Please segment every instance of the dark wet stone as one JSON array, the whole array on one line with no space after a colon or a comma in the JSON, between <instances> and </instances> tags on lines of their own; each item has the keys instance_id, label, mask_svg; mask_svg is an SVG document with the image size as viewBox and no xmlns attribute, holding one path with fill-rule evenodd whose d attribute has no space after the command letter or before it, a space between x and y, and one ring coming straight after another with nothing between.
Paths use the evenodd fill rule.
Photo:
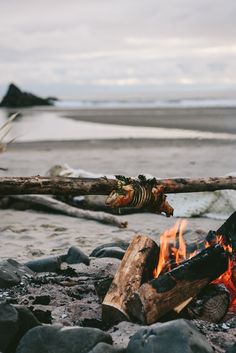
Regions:
<instances>
[{"instance_id":1,"label":"dark wet stone","mask_svg":"<svg viewBox=\"0 0 236 353\"><path fill-rule=\"evenodd\" d=\"M74 246L73 246L71 247L70 247L67 254L61 256L61 259L69 264L76 264L83 263L87 265L89 265L90 261L89 257L83 252L78 248Z\"/></svg>"},{"instance_id":2,"label":"dark wet stone","mask_svg":"<svg viewBox=\"0 0 236 353\"><path fill-rule=\"evenodd\" d=\"M35 296L33 300L33 304L49 305L48 304L50 303L51 299L50 295L38 295L36 296Z\"/></svg>"},{"instance_id":3,"label":"dark wet stone","mask_svg":"<svg viewBox=\"0 0 236 353\"><path fill-rule=\"evenodd\" d=\"M3 353L8 352L9 352L12 345L12 342L14 342L18 334L19 328L20 328L20 324L19 315L16 309L12 306L11 305L2 303L1 305L0 303L0 349Z\"/></svg>"},{"instance_id":4,"label":"dark wet stone","mask_svg":"<svg viewBox=\"0 0 236 353\"><path fill-rule=\"evenodd\" d=\"M109 279L104 279L96 281L95 281L94 285L96 292L96 293L99 298L100 302L102 302L104 300L105 296L109 289L113 279L111 278L107 278Z\"/></svg>"},{"instance_id":5,"label":"dark wet stone","mask_svg":"<svg viewBox=\"0 0 236 353\"><path fill-rule=\"evenodd\" d=\"M113 346L106 343L99 343L88 353L125 353L125 350L114 347Z\"/></svg>"},{"instance_id":6,"label":"dark wet stone","mask_svg":"<svg viewBox=\"0 0 236 353\"><path fill-rule=\"evenodd\" d=\"M52 307L45 305L33 305L30 309L37 319L42 323L46 324L50 324L52 321Z\"/></svg>"},{"instance_id":7,"label":"dark wet stone","mask_svg":"<svg viewBox=\"0 0 236 353\"><path fill-rule=\"evenodd\" d=\"M25 265L29 267L32 271L39 273L46 272L56 272L54 273L60 272L62 262L65 262L69 264L78 264L83 263L87 265L89 265L90 261L89 257L80 250L79 248L73 246L71 247L70 247L67 254L65 255L56 256L52 256L47 258L42 258L34 260L28 261Z\"/></svg>"},{"instance_id":8,"label":"dark wet stone","mask_svg":"<svg viewBox=\"0 0 236 353\"><path fill-rule=\"evenodd\" d=\"M95 257L101 258L106 257L113 258L122 259L126 251L118 247L106 247L108 248L99 249L101 250L97 251Z\"/></svg>"},{"instance_id":9,"label":"dark wet stone","mask_svg":"<svg viewBox=\"0 0 236 353\"><path fill-rule=\"evenodd\" d=\"M0 106L4 107L8 107L12 108L19 107L40 106L38 105L53 105L53 100L55 99L49 98L43 98L33 95L33 94L21 91L17 86L11 83L8 88L7 91L0 104Z\"/></svg>"},{"instance_id":10,"label":"dark wet stone","mask_svg":"<svg viewBox=\"0 0 236 353\"><path fill-rule=\"evenodd\" d=\"M8 353L14 351L15 351L17 345L22 336L30 329L41 324L38 321L28 309L22 306L13 306L5 303L1 303L0 306L0 351L4 353Z\"/></svg>"},{"instance_id":11,"label":"dark wet stone","mask_svg":"<svg viewBox=\"0 0 236 353\"><path fill-rule=\"evenodd\" d=\"M194 326L190 322L186 320L181 319L179 320L172 321L162 324L163 325L158 324L156 328L154 324L150 327L144 328L139 331L131 338L127 348L127 353L164 353L213 353L213 350L211 346L204 336L200 334Z\"/></svg>"},{"instance_id":12,"label":"dark wet stone","mask_svg":"<svg viewBox=\"0 0 236 353\"><path fill-rule=\"evenodd\" d=\"M38 273L47 272L59 272L61 268L62 259L58 256L52 256L52 257L36 259L37 260L28 261L28 262L24 264L31 269L33 271Z\"/></svg>"},{"instance_id":13,"label":"dark wet stone","mask_svg":"<svg viewBox=\"0 0 236 353\"><path fill-rule=\"evenodd\" d=\"M112 340L110 335L98 329L93 328L89 328L73 327L62 328L58 326L42 326L33 329L26 333L26 334L21 340L17 348L16 353L46 353L50 352L65 353L86 353L91 352L96 345L101 342L111 344Z\"/></svg>"},{"instance_id":14,"label":"dark wet stone","mask_svg":"<svg viewBox=\"0 0 236 353\"><path fill-rule=\"evenodd\" d=\"M39 326L41 325L37 318L35 317L31 311L22 305L14 305L19 315L19 317L21 324L21 329L22 333L24 333L30 329L34 327Z\"/></svg>"},{"instance_id":15,"label":"dark wet stone","mask_svg":"<svg viewBox=\"0 0 236 353\"><path fill-rule=\"evenodd\" d=\"M124 251L126 251L130 243L122 241L116 241L118 242L113 242L104 244L97 247L91 252L90 257L101 257L96 255L101 252L101 250L108 248L118 248Z\"/></svg>"},{"instance_id":16,"label":"dark wet stone","mask_svg":"<svg viewBox=\"0 0 236 353\"><path fill-rule=\"evenodd\" d=\"M8 259L0 262L0 288L8 288L16 285L20 283L24 276L25 277L30 277L34 275L34 274L29 268L25 266L20 264L14 260L10 259Z\"/></svg>"}]
</instances>

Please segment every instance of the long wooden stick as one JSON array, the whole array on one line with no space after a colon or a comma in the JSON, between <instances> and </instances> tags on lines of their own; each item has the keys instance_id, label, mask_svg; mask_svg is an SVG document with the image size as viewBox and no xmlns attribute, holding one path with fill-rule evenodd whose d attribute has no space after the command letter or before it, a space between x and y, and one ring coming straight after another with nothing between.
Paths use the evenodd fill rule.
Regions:
<instances>
[{"instance_id":1,"label":"long wooden stick","mask_svg":"<svg viewBox=\"0 0 236 353\"><path fill-rule=\"evenodd\" d=\"M66 204L53 198L48 196L34 195L24 195L20 196L13 196L15 199L28 202L33 204L37 204L42 206L46 206L47 208L52 209L72 217L81 218L97 221L102 223L109 224L116 226L120 228L126 228L128 223L125 221L122 222L119 218L101 211L92 211L79 209L75 207Z\"/></svg>"},{"instance_id":2,"label":"long wooden stick","mask_svg":"<svg viewBox=\"0 0 236 353\"><path fill-rule=\"evenodd\" d=\"M0 177L0 195L35 194L71 195L107 195L117 187L117 179L98 178L96 179L88 178L72 178L56 177L52 178L37 176L30 177ZM199 178L184 178L162 179L157 179L157 185L160 184L164 186L164 193L181 193L196 192L211 191L227 189L236 189L236 177L229 176L227 177Z\"/></svg>"}]
</instances>

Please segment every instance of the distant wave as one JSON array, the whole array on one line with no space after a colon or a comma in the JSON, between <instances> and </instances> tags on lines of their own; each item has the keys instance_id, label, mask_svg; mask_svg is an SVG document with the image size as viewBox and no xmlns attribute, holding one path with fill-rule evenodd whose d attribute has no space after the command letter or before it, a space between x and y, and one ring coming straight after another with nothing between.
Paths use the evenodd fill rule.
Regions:
<instances>
[{"instance_id":1,"label":"distant wave","mask_svg":"<svg viewBox=\"0 0 236 353\"><path fill-rule=\"evenodd\" d=\"M59 108L77 109L82 108L145 108L180 108L208 108L232 107L236 107L236 99L179 99L174 100L113 100L61 100L55 102L55 106Z\"/></svg>"}]
</instances>

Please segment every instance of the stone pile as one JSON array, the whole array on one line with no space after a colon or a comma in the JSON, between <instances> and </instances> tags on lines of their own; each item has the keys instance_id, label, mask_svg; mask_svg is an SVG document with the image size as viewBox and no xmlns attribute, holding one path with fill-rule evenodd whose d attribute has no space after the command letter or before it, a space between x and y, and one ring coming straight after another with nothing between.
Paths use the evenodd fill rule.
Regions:
<instances>
[{"instance_id":1,"label":"stone pile","mask_svg":"<svg viewBox=\"0 0 236 353\"><path fill-rule=\"evenodd\" d=\"M5 353L119 353L191 353L236 352L236 319L232 319L216 325L199 321L190 321L182 318L164 323L156 323L150 326L142 326L128 322L122 322L115 326L109 327L102 317L101 303L110 285L128 245L123 242L104 244L97 248L88 256L75 247L71 247L66 254L28 261L25 265L10 259L0 262L0 352Z\"/></svg>"}]
</instances>

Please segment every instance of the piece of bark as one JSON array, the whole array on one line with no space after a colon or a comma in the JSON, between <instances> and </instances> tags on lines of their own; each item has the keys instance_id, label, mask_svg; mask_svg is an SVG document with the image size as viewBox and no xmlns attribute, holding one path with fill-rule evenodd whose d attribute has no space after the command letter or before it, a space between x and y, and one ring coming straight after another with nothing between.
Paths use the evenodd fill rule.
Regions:
<instances>
[{"instance_id":1,"label":"piece of bark","mask_svg":"<svg viewBox=\"0 0 236 353\"><path fill-rule=\"evenodd\" d=\"M107 294L106 295L102 305L103 319L109 323L115 324L121 321L130 320L127 309L127 304L134 292L138 290L141 285L152 278L154 269L156 266L159 254L159 247L153 240L145 236L137 235L130 244L123 258L111 285Z\"/></svg>"},{"instance_id":2,"label":"piece of bark","mask_svg":"<svg viewBox=\"0 0 236 353\"><path fill-rule=\"evenodd\" d=\"M34 176L30 177L0 177L0 195L35 194L71 195L109 195L117 186L118 180L114 179L100 178L78 178L56 177L51 178L38 176ZM198 179L188 178L158 179L156 181L156 186L163 185L163 193L177 193L196 192L211 191L227 189L236 189L236 177L229 176L227 177L197 178Z\"/></svg>"},{"instance_id":3,"label":"piece of bark","mask_svg":"<svg viewBox=\"0 0 236 353\"><path fill-rule=\"evenodd\" d=\"M117 226L120 228L124 228L128 226L126 221L122 222L116 217L111 215L104 212L97 212L79 209L68 205L49 196L35 195L16 195L11 197L18 200L22 200L34 204L41 205L50 209L55 210L62 213L72 217L83 218L100 222Z\"/></svg>"},{"instance_id":4,"label":"piece of bark","mask_svg":"<svg viewBox=\"0 0 236 353\"><path fill-rule=\"evenodd\" d=\"M197 255L182 263L174 269L161 275L148 283L144 283L130 299L130 301L127 305L129 315L132 320L147 324L151 324L155 322L164 315L170 311L178 307L183 303L188 303L189 299L194 298L205 286L218 277L227 270L228 262L228 256L220 245L215 245L204 250Z\"/></svg>"},{"instance_id":5,"label":"piece of bark","mask_svg":"<svg viewBox=\"0 0 236 353\"><path fill-rule=\"evenodd\" d=\"M210 284L203 289L191 302L184 310L188 318L202 320L214 323L218 323L223 319L227 312L230 304L230 292L226 289L224 285L216 284Z\"/></svg>"}]
</instances>

